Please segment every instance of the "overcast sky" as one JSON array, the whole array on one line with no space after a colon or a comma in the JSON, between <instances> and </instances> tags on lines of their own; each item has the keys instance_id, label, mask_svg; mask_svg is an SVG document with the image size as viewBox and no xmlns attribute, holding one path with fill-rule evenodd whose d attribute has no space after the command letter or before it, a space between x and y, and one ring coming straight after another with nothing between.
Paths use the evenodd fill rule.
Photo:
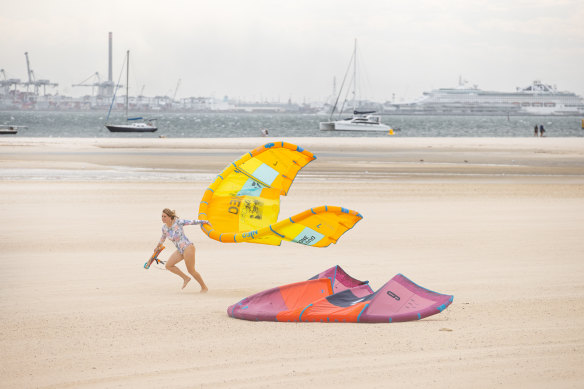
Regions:
<instances>
[{"instance_id":1,"label":"overcast sky","mask_svg":"<svg viewBox=\"0 0 584 389\"><path fill-rule=\"evenodd\" d=\"M36 78L59 83L58 92L65 95L91 94L91 88L71 87L98 71L104 81L108 73L108 31L113 33L113 82L118 80L126 50L131 52L131 95L143 90L145 95L208 96L287 101L290 97L295 102L325 99L332 92L333 76L340 85L352 53L354 40L358 40L360 74L363 97L379 101L416 99L425 91L435 88L456 86L460 76L482 89L512 91L538 80L584 96L584 1L578 0L393 1L389 0L352 1L336 0L114 0L87 1L79 0L2 0L0 11L0 66L10 78L27 79L24 51L28 53Z\"/></svg>"}]
</instances>

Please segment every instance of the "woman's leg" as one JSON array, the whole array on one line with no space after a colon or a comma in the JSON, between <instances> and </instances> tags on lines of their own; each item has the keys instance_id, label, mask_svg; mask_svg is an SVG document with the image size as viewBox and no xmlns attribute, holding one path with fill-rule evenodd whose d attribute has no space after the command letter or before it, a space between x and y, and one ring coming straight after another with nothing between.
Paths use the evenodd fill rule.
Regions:
<instances>
[{"instance_id":1,"label":"woman's leg","mask_svg":"<svg viewBox=\"0 0 584 389\"><path fill-rule=\"evenodd\" d=\"M179 276L183 279L183 283L182 290L186 286L191 279L178 268L176 264L183 260L183 255L180 254L178 250L171 255L165 265L166 269Z\"/></svg>"},{"instance_id":2,"label":"woman's leg","mask_svg":"<svg viewBox=\"0 0 584 389\"><path fill-rule=\"evenodd\" d=\"M207 292L208 289L201 276L195 269L195 248L192 244L186 247L183 255L188 272L197 280L201 287L201 292Z\"/></svg>"}]
</instances>

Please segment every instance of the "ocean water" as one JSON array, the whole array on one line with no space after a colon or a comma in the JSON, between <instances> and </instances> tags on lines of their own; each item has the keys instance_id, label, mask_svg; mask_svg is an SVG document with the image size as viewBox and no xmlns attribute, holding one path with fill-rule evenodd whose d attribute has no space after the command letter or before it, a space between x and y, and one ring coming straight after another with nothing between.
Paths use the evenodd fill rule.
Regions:
<instances>
[{"instance_id":1,"label":"ocean water","mask_svg":"<svg viewBox=\"0 0 584 389\"><path fill-rule=\"evenodd\" d=\"M332 132L319 130L319 122L328 120L328 116L303 114L235 113L149 113L142 116L157 118L159 130L154 133L111 133L104 125L106 112L20 111L0 111L0 124L8 124L29 127L20 129L16 137L76 137L87 138L120 137L153 138L163 136L171 138L214 138L259 137L262 129L268 129L270 137L386 137L387 133L373 132ZM505 116L382 116L382 122L396 129L395 136L412 137L533 137L533 126L543 124L548 137L584 137L584 131L581 127L583 118L577 117ZM113 118L111 122L123 122L122 118Z\"/></svg>"}]
</instances>

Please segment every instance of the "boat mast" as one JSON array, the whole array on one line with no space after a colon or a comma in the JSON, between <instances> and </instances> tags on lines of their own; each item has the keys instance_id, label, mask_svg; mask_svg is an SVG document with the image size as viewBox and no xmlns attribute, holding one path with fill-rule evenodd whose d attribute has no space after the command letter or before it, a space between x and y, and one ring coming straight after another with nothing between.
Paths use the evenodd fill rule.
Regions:
<instances>
[{"instance_id":1,"label":"boat mast","mask_svg":"<svg viewBox=\"0 0 584 389\"><path fill-rule=\"evenodd\" d=\"M357 40L355 37L354 47L354 51L353 55L354 63L353 68L354 72L353 77L353 113L355 112L356 108L356 89L357 63Z\"/></svg>"},{"instance_id":2,"label":"boat mast","mask_svg":"<svg viewBox=\"0 0 584 389\"><path fill-rule=\"evenodd\" d=\"M350 59L346 70L338 93L334 104L329 117L329 121L332 121L335 112L338 105L339 100L344 90L345 92L344 99L340 110L339 115L343 112L348 95L350 91L350 86L344 87L346 81L350 72L352 63L354 64L353 69L354 67L354 74L353 79L356 80L356 72L355 68L356 62L356 38L355 40L355 46L353 55ZM355 92L356 86L354 81L353 92L353 101L355 101Z\"/></svg>"},{"instance_id":3,"label":"boat mast","mask_svg":"<svg viewBox=\"0 0 584 389\"><path fill-rule=\"evenodd\" d=\"M127 69L126 88L126 105L125 109L126 119L128 119L128 115L129 95L129 55L130 51L128 49L127 54L127 66L126 64Z\"/></svg>"}]
</instances>

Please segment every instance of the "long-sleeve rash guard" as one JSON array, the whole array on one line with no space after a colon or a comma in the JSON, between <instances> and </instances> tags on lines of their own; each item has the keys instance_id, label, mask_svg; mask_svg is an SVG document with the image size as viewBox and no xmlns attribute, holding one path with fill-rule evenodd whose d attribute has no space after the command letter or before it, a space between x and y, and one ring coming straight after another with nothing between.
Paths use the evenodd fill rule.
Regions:
<instances>
[{"instance_id":1,"label":"long-sleeve rash guard","mask_svg":"<svg viewBox=\"0 0 584 389\"><path fill-rule=\"evenodd\" d=\"M183 254L186 247L192 244L192 243L186 236L183 230L183 226L188 225L193 225L202 224L206 221L194 220L178 219L178 217L170 227L165 224L162 225L162 235L158 245L163 244L166 239L171 240L177 248L180 253Z\"/></svg>"}]
</instances>

